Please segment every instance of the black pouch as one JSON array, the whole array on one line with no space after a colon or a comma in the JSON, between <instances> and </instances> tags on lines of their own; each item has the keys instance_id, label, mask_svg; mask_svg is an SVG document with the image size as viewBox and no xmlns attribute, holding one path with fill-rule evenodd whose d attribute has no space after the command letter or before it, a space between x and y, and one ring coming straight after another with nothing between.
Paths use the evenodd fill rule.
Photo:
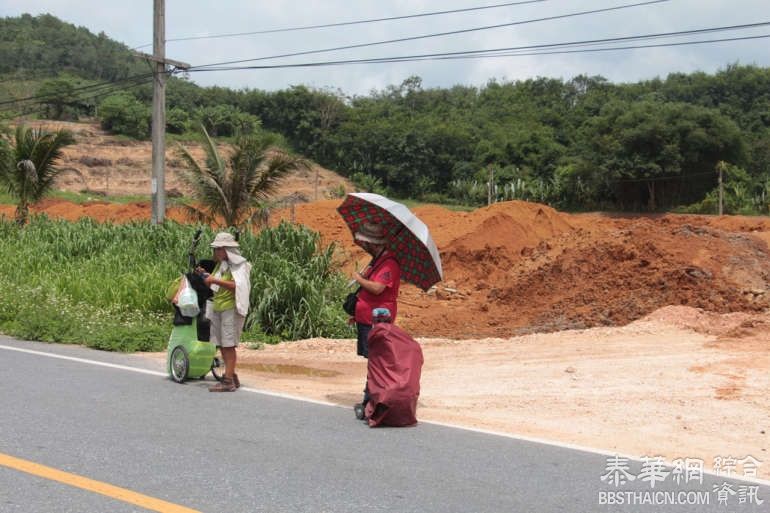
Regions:
<instances>
[{"instance_id":1,"label":"black pouch","mask_svg":"<svg viewBox=\"0 0 770 513\"><path fill-rule=\"evenodd\" d=\"M355 316L356 302L357 304L358 297L357 295L358 291L352 292L347 295L343 303L343 309L347 314L351 316Z\"/></svg>"}]
</instances>

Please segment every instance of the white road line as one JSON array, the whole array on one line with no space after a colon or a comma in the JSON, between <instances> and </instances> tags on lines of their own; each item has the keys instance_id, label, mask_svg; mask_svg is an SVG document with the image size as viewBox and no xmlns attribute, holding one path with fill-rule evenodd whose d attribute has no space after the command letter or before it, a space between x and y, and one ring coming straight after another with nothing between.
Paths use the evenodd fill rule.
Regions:
<instances>
[{"instance_id":1,"label":"white road line","mask_svg":"<svg viewBox=\"0 0 770 513\"><path fill-rule=\"evenodd\" d=\"M122 365L75 357L68 356L33 350L14 347L12 346L0 345L0 349L4 349L24 353L71 361L106 367L152 375L157 376L166 376L167 374L163 372Z\"/></svg>"},{"instance_id":2,"label":"white road line","mask_svg":"<svg viewBox=\"0 0 770 513\"><path fill-rule=\"evenodd\" d=\"M420 423L445 427L529 442L605 456L616 456L640 463L644 462L641 458L612 451L526 436L488 430L434 421L425 421L421 420ZM134 367L103 362L82 358L73 357L4 345L0 345L0 349L3 349L41 356L112 368L156 376L167 377L167 373ZM240 390L252 393L333 407L347 408L337 404L276 392L246 387L242 387ZM728 476L714 472L704 468L702 473L705 475L766 486L770 486L770 481L752 477L742 476ZM674 467L671 462L665 461L666 466Z\"/></svg>"}]
</instances>

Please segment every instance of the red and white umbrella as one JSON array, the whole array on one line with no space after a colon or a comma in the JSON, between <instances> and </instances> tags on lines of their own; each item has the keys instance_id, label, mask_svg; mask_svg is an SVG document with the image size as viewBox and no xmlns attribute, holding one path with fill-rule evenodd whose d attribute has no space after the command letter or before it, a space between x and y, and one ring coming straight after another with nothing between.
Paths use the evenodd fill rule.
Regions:
<instances>
[{"instance_id":1,"label":"red and white umbrella","mask_svg":"<svg viewBox=\"0 0 770 513\"><path fill-rule=\"evenodd\" d=\"M400 265L403 280L414 284L425 291L443 278L442 268L439 253L426 225L405 206L380 195L371 193L350 193L337 209L354 236L362 223L370 223L384 225L387 248L394 254Z\"/></svg>"}]
</instances>

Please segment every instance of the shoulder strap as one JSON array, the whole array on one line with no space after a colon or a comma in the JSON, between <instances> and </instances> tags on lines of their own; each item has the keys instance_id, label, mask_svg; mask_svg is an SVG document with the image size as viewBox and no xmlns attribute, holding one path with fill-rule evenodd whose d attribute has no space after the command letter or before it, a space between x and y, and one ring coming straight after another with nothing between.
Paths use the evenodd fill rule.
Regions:
<instances>
[{"instance_id":1,"label":"shoulder strap","mask_svg":"<svg viewBox=\"0 0 770 513\"><path fill-rule=\"evenodd\" d=\"M386 254L380 261L379 256L374 259L370 269L366 277L369 278L374 271L390 259L394 259L395 261L395 256L391 254Z\"/></svg>"}]
</instances>

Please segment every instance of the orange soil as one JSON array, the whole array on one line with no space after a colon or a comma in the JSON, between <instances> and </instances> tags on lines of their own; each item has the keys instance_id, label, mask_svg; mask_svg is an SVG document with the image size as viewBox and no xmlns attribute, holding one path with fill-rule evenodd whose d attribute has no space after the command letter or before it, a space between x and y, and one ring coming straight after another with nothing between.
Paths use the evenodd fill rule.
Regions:
<instances>
[{"instance_id":1,"label":"orange soil","mask_svg":"<svg viewBox=\"0 0 770 513\"><path fill-rule=\"evenodd\" d=\"M597 214L569 215L542 205L512 201L469 212L455 212L433 205L414 208L415 213L429 226L442 256L445 280L427 294L410 285L402 285L400 323L417 336L443 336L460 339L478 336L508 336L521 333L626 324L667 305L687 305L715 312L759 312L768 307L767 289L770 278L770 263L766 241L770 240L770 220L761 218L688 216L676 215L615 217ZM320 232L325 243L337 242L348 270L367 261L366 256L351 240L350 234L335 210L341 200L323 200L277 211L272 220L291 219ZM110 222L150 218L149 203L114 204L95 202L79 205L48 198L32 210L71 220L86 216ZM185 219L180 209L170 209L167 217L177 220ZM0 206L0 214L13 215L12 206Z\"/></svg>"}]
</instances>

